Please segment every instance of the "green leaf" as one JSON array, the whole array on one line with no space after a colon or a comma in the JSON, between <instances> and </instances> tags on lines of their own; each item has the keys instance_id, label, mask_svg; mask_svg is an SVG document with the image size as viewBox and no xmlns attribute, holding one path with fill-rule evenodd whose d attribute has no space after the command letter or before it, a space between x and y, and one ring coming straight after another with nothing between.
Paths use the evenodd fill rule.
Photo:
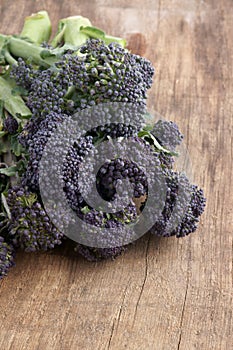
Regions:
<instances>
[{"instance_id":1,"label":"green leaf","mask_svg":"<svg viewBox=\"0 0 233 350\"><path fill-rule=\"evenodd\" d=\"M24 172L25 172L27 164L27 160L23 158L21 158L18 162L13 165L9 167L4 168L0 168L0 174L6 175L6 176L10 177L18 175L20 178Z\"/></svg>"},{"instance_id":2,"label":"green leaf","mask_svg":"<svg viewBox=\"0 0 233 350\"><path fill-rule=\"evenodd\" d=\"M23 100L19 95L15 96L12 94L12 90L16 87L14 80L10 79L7 79L1 76L0 77L0 93L1 99L4 103L4 108L13 116L18 120L20 121L20 118L27 118L31 116L31 112L25 104Z\"/></svg>"},{"instance_id":3,"label":"green leaf","mask_svg":"<svg viewBox=\"0 0 233 350\"><path fill-rule=\"evenodd\" d=\"M28 161L27 160L22 158L23 159L21 159L16 163L18 176L20 177L24 174L22 173L25 173Z\"/></svg>"},{"instance_id":4,"label":"green leaf","mask_svg":"<svg viewBox=\"0 0 233 350\"><path fill-rule=\"evenodd\" d=\"M126 40L122 38L112 36L108 35L102 30L96 27L92 26L85 26L87 27L81 26L80 28L80 32L90 37L91 38L103 40L106 44L109 44L113 42L120 44L123 47L127 46L126 45Z\"/></svg>"},{"instance_id":5,"label":"green leaf","mask_svg":"<svg viewBox=\"0 0 233 350\"><path fill-rule=\"evenodd\" d=\"M87 206L86 206L80 210L83 212L81 213L86 214L90 212L90 210L88 206Z\"/></svg>"},{"instance_id":6,"label":"green leaf","mask_svg":"<svg viewBox=\"0 0 233 350\"><path fill-rule=\"evenodd\" d=\"M0 138L6 135L6 132L4 131L0 131Z\"/></svg>"},{"instance_id":7,"label":"green leaf","mask_svg":"<svg viewBox=\"0 0 233 350\"><path fill-rule=\"evenodd\" d=\"M143 127L143 131L152 131L153 129L153 125L148 124Z\"/></svg>"},{"instance_id":8,"label":"green leaf","mask_svg":"<svg viewBox=\"0 0 233 350\"><path fill-rule=\"evenodd\" d=\"M127 43L125 39L121 38L108 35L106 35L103 40L104 40L104 42L108 45L113 42L114 42L120 45L124 48L126 47Z\"/></svg>"},{"instance_id":9,"label":"green leaf","mask_svg":"<svg viewBox=\"0 0 233 350\"><path fill-rule=\"evenodd\" d=\"M2 100L0 100L0 131L2 128L2 121L3 121L5 117L4 110L4 101Z\"/></svg>"},{"instance_id":10,"label":"green leaf","mask_svg":"<svg viewBox=\"0 0 233 350\"><path fill-rule=\"evenodd\" d=\"M26 96L28 95L28 91L24 88L21 86L17 86L13 88L11 92L13 96L21 95L22 96Z\"/></svg>"},{"instance_id":11,"label":"green leaf","mask_svg":"<svg viewBox=\"0 0 233 350\"><path fill-rule=\"evenodd\" d=\"M11 215L9 207L7 203L7 201L5 196L2 192L1 194L1 198L3 206L6 212L9 219L11 219Z\"/></svg>"},{"instance_id":12,"label":"green leaf","mask_svg":"<svg viewBox=\"0 0 233 350\"><path fill-rule=\"evenodd\" d=\"M0 142L0 154L3 154L7 152L8 150L7 146L4 142Z\"/></svg>"},{"instance_id":13,"label":"green leaf","mask_svg":"<svg viewBox=\"0 0 233 350\"><path fill-rule=\"evenodd\" d=\"M64 39L64 35L66 28L66 27L65 23L64 23L60 21L59 21L57 34L56 35L53 39L51 43L52 46L56 48L57 47L61 44L63 43Z\"/></svg>"},{"instance_id":14,"label":"green leaf","mask_svg":"<svg viewBox=\"0 0 233 350\"><path fill-rule=\"evenodd\" d=\"M18 135L13 135L15 136L11 136L11 150L15 155L15 156L19 157L23 153L24 149L20 143L19 143L18 139Z\"/></svg>"},{"instance_id":15,"label":"green leaf","mask_svg":"<svg viewBox=\"0 0 233 350\"><path fill-rule=\"evenodd\" d=\"M37 200L37 195L34 193L30 193L29 195L22 197L22 199L26 205L27 206L31 207Z\"/></svg>"},{"instance_id":16,"label":"green leaf","mask_svg":"<svg viewBox=\"0 0 233 350\"><path fill-rule=\"evenodd\" d=\"M5 109L13 116L19 121L22 119L27 119L31 117L31 112L25 104L21 97L19 96L15 96L11 95L11 97L5 101Z\"/></svg>"},{"instance_id":17,"label":"green leaf","mask_svg":"<svg viewBox=\"0 0 233 350\"><path fill-rule=\"evenodd\" d=\"M146 136L150 136L148 134L148 131L146 130L142 130L138 132L138 137L144 138L142 137Z\"/></svg>"},{"instance_id":18,"label":"green leaf","mask_svg":"<svg viewBox=\"0 0 233 350\"><path fill-rule=\"evenodd\" d=\"M0 174L3 174L10 177L13 176L15 176L17 172L17 166L15 165L13 166L1 169L0 170Z\"/></svg>"},{"instance_id":19,"label":"green leaf","mask_svg":"<svg viewBox=\"0 0 233 350\"><path fill-rule=\"evenodd\" d=\"M160 151L165 152L163 153L169 154L173 156L178 156L178 153L173 151L171 151L163 147L151 133L144 128L143 130L139 131L138 136L142 138L149 138L153 143L154 147Z\"/></svg>"},{"instance_id":20,"label":"green leaf","mask_svg":"<svg viewBox=\"0 0 233 350\"><path fill-rule=\"evenodd\" d=\"M81 26L80 28L80 32L85 34L92 38L100 39L104 39L104 38L106 34L104 31L96 27L92 26L85 26L87 27Z\"/></svg>"}]
</instances>

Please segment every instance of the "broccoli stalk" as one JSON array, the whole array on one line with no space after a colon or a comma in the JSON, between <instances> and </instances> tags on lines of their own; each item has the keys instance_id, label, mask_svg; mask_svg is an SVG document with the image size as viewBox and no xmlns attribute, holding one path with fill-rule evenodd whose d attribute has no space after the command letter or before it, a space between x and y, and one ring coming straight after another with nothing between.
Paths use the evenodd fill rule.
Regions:
<instances>
[{"instance_id":1,"label":"broccoli stalk","mask_svg":"<svg viewBox=\"0 0 233 350\"><path fill-rule=\"evenodd\" d=\"M17 64L17 60L14 58L21 57L27 59L30 57L32 61L36 64L47 67L50 62L45 62L41 56L42 51L43 53L43 48L39 46L42 42L48 41L51 33L51 23L47 11L40 11L37 13L32 15L25 18L24 25L22 30L20 36L9 36L0 34L0 46L1 52L6 62L2 62L10 65Z\"/></svg>"},{"instance_id":2,"label":"broccoli stalk","mask_svg":"<svg viewBox=\"0 0 233 350\"><path fill-rule=\"evenodd\" d=\"M49 39L51 34L51 22L48 14L47 11L39 11L38 13L34 14L25 18L24 25L20 35L23 38L27 38L31 41L35 43L40 44L44 42L48 42Z\"/></svg>"},{"instance_id":3,"label":"broccoli stalk","mask_svg":"<svg viewBox=\"0 0 233 350\"><path fill-rule=\"evenodd\" d=\"M48 40L51 32L51 25L49 17L46 11L40 11L26 18L24 24L23 29L20 36L9 36L0 34L0 50L2 54L1 63L13 65L13 64L17 65L17 58L20 57L26 60L30 59L33 64L47 68L54 64L63 53L70 49L72 50L78 55L80 46L86 43L88 39L94 38L103 40L107 44L115 42L125 47L126 43L124 39L107 35L101 30L95 27L93 27L89 19L81 16L74 16L63 19L59 21L58 30L51 43L54 49L46 49L38 45Z\"/></svg>"},{"instance_id":4,"label":"broccoli stalk","mask_svg":"<svg viewBox=\"0 0 233 350\"><path fill-rule=\"evenodd\" d=\"M62 45L71 45L75 47L78 47L85 43L88 40L89 36L84 33L80 33L80 28L84 26L91 26L91 23L88 18L87 18L80 16L73 16L63 19L61 19L58 24L58 30L54 38L51 43L51 45L55 48Z\"/></svg>"},{"instance_id":5,"label":"broccoli stalk","mask_svg":"<svg viewBox=\"0 0 233 350\"><path fill-rule=\"evenodd\" d=\"M78 47L84 44L89 39L99 39L104 40L105 44L109 44L113 42L117 43L123 47L127 46L126 45L126 41L124 39L112 36L107 35L105 32L98 28L93 26L92 25L88 18L80 16L73 16L60 20L58 26L58 30L54 38L51 43L53 47L57 47L61 45L71 45L75 47Z\"/></svg>"},{"instance_id":6,"label":"broccoli stalk","mask_svg":"<svg viewBox=\"0 0 233 350\"><path fill-rule=\"evenodd\" d=\"M9 268L13 266L14 264L14 249L12 245L7 243L1 235L0 238L0 280L5 276L7 275Z\"/></svg>"},{"instance_id":7,"label":"broccoli stalk","mask_svg":"<svg viewBox=\"0 0 233 350\"><path fill-rule=\"evenodd\" d=\"M3 54L6 62L11 65L13 64L17 65L17 60L13 57L20 57L26 60L29 59L35 64L46 68L48 67L57 60L54 55L51 57L43 58L43 54L45 50L44 48L39 46L35 43L29 42L22 38L14 36L9 36L0 34L0 42L3 42L2 54Z\"/></svg>"}]
</instances>

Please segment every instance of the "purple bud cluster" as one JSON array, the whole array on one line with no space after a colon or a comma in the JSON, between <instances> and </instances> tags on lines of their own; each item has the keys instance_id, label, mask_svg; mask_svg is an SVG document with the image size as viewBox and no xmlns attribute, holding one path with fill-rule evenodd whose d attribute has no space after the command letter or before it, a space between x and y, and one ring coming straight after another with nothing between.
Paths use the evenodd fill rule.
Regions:
<instances>
[{"instance_id":1,"label":"purple bud cluster","mask_svg":"<svg viewBox=\"0 0 233 350\"><path fill-rule=\"evenodd\" d=\"M8 271L14 264L14 249L12 245L7 243L4 239L4 238L0 236L0 280L5 276L7 275Z\"/></svg>"},{"instance_id":2,"label":"purple bud cluster","mask_svg":"<svg viewBox=\"0 0 233 350\"><path fill-rule=\"evenodd\" d=\"M153 134L160 143L161 145L170 150L173 151L177 148L176 147L180 145L183 139L183 136L180 131L176 123L175 123L171 121L158 120L155 124L151 133Z\"/></svg>"},{"instance_id":3,"label":"purple bud cluster","mask_svg":"<svg viewBox=\"0 0 233 350\"><path fill-rule=\"evenodd\" d=\"M66 109L66 102L64 98L69 86L69 80L65 74L61 73L56 69L50 69L38 70L34 69L31 65L26 63L20 57L18 60L18 65L13 67L11 72L11 76L17 83L23 87L28 90L28 94L26 103L32 112L33 116L37 118L45 117L48 113L52 112L61 113Z\"/></svg>"},{"instance_id":4,"label":"purple bud cluster","mask_svg":"<svg viewBox=\"0 0 233 350\"><path fill-rule=\"evenodd\" d=\"M46 250L52 248L56 245L61 244L63 234L54 226L35 194L27 191L24 187L13 187L8 193L7 202L11 212L10 227L10 232L14 245L22 247L26 252L41 250Z\"/></svg>"},{"instance_id":5,"label":"purple bud cluster","mask_svg":"<svg viewBox=\"0 0 233 350\"><path fill-rule=\"evenodd\" d=\"M154 70L150 62L144 58L133 54L115 43L108 45L101 41L92 39L87 41L80 49L80 56L71 51L60 57L60 60L48 69L36 69L19 58L18 66L13 67L11 74L18 84L28 91L26 102L33 114L20 136L19 140L28 150L28 164L20 187L9 190L7 201L11 212L10 231L14 243L27 251L45 250L61 243L63 232L69 225L70 217L64 217L64 226L55 227L56 216L49 218L35 193L39 194L39 165L47 143L52 134L61 123L77 111L77 121L83 125L83 136L72 144L62 164L63 189L70 207L84 223L91 225L92 229L90 242L92 243L98 228L113 229L119 233L119 237L124 234L124 226L137 220L139 209L143 212L143 205L137 209L133 199L143 197L147 200L149 184L153 183L151 176L155 176L154 207L162 210L154 220L154 225L151 231L158 235L183 237L196 230L200 215L204 212L205 202L203 191L192 185L184 174L173 171L173 151L181 144L183 137L175 123L159 120L154 126L151 132L151 140L138 137L138 133L143 127L143 118L146 113L146 91L151 87ZM90 170L83 165L84 157L92 156L101 165L96 178L96 188L101 198L108 202L114 201L119 188L127 180L133 189L129 204L124 209L114 213L106 213L88 204L83 193L88 190L88 185L91 181ZM126 249L123 243L112 248L99 248L78 244L76 250L88 260L95 261L116 256ZM137 162L121 155L126 153L122 139L131 139L151 152L140 153L140 147L133 146L128 153L133 152L137 157ZM106 153L105 162L101 163L103 155L96 150L95 146L110 139L108 151L112 150L111 157ZM61 158L53 159L53 151L59 153L52 143L52 161L49 170L53 175L57 168L57 163L61 164ZM62 189L55 183L51 184L49 179L44 179L49 198L51 193ZM15 120L5 120L4 128L10 133L16 129ZM103 237L102 247L107 246L116 237ZM97 120L97 125L89 129L84 120ZM61 147L68 142L70 136L64 134ZM165 184L165 200L162 207L161 192ZM94 114L89 119L84 116L86 110ZM154 171L150 174L146 171L150 164ZM156 146L156 141L171 153ZM119 141L116 152L114 149L116 140ZM5 247L1 255L7 257ZM61 212L63 203L57 203ZM0 255L3 244L0 239ZM82 184L80 185L80 173L82 173ZM85 230L82 235L86 235Z\"/></svg>"},{"instance_id":6,"label":"purple bud cluster","mask_svg":"<svg viewBox=\"0 0 233 350\"><path fill-rule=\"evenodd\" d=\"M108 45L104 44L101 40L92 39L82 46L80 50L82 56L66 55L64 60L57 64L57 67L61 69L62 75L71 77L72 83L76 90L75 101L77 107L83 108L104 102L131 102L141 104L145 104L146 94L147 90L151 87L154 69L150 61L137 55L132 54L128 51L116 43L112 43Z\"/></svg>"},{"instance_id":7,"label":"purple bud cluster","mask_svg":"<svg viewBox=\"0 0 233 350\"><path fill-rule=\"evenodd\" d=\"M185 236L195 231L201 215L204 211L206 200L201 189L198 189L196 185L192 185L184 174L175 172L171 170L168 171L166 176L167 186L167 191L165 204L161 215L152 228L151 232L157 235L167 237L175 235L177 238Z\"/></svg>"},{"instance_id":8,"label":"purple bud cluster","mask_svg":"<svg viewBox=\"0 0 233 350\"><path fill-rule=\"evenodd\" d=\"M29 159L26 171L22 179L22 185L27 186L30 190L37 191L39 190L39 165L41 158L43 154L44 148L49 138L56 128L58 124L63 122L67 117L67 115L60 114L51 112L40 122L38 130L33 133L28 141L28 147Z\"/></svg>"},{"instance_id":9,"label":"purple bud cluster","mask_svg":"<svg viewBox=\"0 0 233 350\"><path fill-rule=\"evenodd\" d=\"M13 66L11 69L11 78L15 79L16 83L22 87L26 89L30 89L31 86L35 77L36 71L34 70L32 65L25 62L22 58L18 58L18 64Z\"/></svg>"},{"instance_id":10,"label":"purple bud cluster","mask_svg":"<svg viewBox=\"0 0 233 350\"><path fill-rule=\"evenodd\" d=\"M18 122L13 116L9 115L4 119L3 126L3 130L9 133L10 134L15 134L17 131L19 126Z\"/></svg>"},{"instance_id":11,"label":"purple bud cluster","mask_svg":"<svg viewBox=\"0 0 233 350\"><path fill-rule=\"evenodd\" d=\"M128 160L121 159L120 157L116 159L104 164L99 171L97 178L97 187L98 191L105 200L113 200L114 196L116 192L116 185L121 185L123 179L129 179L130 183L134 186L134 192L133 194L136 199L147 194L147 177L137 164Z\"/></svg>"},{"instance_id":12,"label":"purple bud cluster","mask_svg":"<svg viewBox=\"0 0 233 350\"><path fill-rule=\"evenodd\" d=\"M124 246L111 248L95 248L89 247L79 244L75 247L75 251L81 255L87 260L93 262L95 262L108 259L113 259L122 254L126 249Z\"/></svg>"}]
</instances>

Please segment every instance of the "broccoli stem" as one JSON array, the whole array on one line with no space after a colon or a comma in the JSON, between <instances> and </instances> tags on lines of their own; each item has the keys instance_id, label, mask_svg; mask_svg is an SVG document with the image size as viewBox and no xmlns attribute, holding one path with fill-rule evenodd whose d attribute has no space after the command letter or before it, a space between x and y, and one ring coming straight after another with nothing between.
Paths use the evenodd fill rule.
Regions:
<instances>
[{"instance_id":1,"label":"broccoli stem","mask_svg":"<svg viewBox=\"0 0 233 350\"><path fill-rule=\"evenodd\" d=\"M0 52L3 48L5 43L5 36L4 35L0 35Z\"/></svg>"},{"instance_id":2,"label":"broccoli stem","mask_svg":"<svg viewBox=\"0 0 233 350\"><path fill-rule=\"evenodd\" d=\"M106 33L100 29L96 27L92 26L92 25L88 18L80 16L73 16L60 20L58 26L58 30L51 44L55 48L62 45L70 45L76 47L83 45L90 38L101 39L107 44L114 42L119 43L122 47L126 47L126 42L124 39L112 36L106 35Z\"/></svg>"},{"instance_id":3,"label":"broccoli stem","mask_svg":"<svg viewBox=\"0 0 233 350\"><path fill-rule=\"evenodd\" d=\"M58 59L67 49L71 49L75 51L78 56L78 48L85 43L90 38L95 38L103 40L107 44L115 41L124 47L126 43L124 39L114 37L107 35L101 30L95 27L93 27L89 19L81 16L74 16L63 19L59 21L58 29L57 33L51 43L54 49L45 49L38 44L49 39L51 31L51 25L49 17L46 11L41 11L26 18L23 29L20 36L9 36L0 34L0 49L2 49L3 57L8 64L17 64L16 58L20 57L26 60L30 59L33 64L47 68L54 64ZM32 42L25 40L29 38Z\"/></svg>"},{"instance_id":4,"label":"broccoli stem","mask_svg":"<svg viewBox=\"0 0 233 350\"><path fill-rule=\"evenodd\" d=\"M6 49L4 52L5 60L8 64L13 65L17 65L17 61L13 58L9 51Z\"/></svg>"},{"instance_id":5,"label":"broccoli stem","mask_svg":"<svg viewBox=\"0 0 233 350\"><path fill-rule=\"evenodd\" d=\"M44 47L39 46L35 43L31 43L27 41L22 38L13 36L6 36L0 33L0 44L1 40L5 39L5 43L4 56L5 60L10 64L17 64L16 58L20 57L26 60L30 60L34 64L45 68L49 68L52 65L57 62L60 56L66 51L66 47L59 48L51 50L43 48Z\"/></svg>"},{"instance_id":6,"label":"broccoli stem","mask_svg":"<svg viewBox=\"0 0 233 350\"><path fill-rule=\"evenodd\" d=\"M34 63L48 68L51 63L51 57L46 57L46 60L41 57L41 53L42 53L44 49L38 45L45 41L48 41L51 33L51 23L47 11L39 11L39 12L30 16L26 17L22 31L20 37L14 36L9 36L0 34L0 49L2 49L5 60L9 65L18 64L14 57L21 57L25 59L30 58Z\"/></svg>"},{"instance_id":7,"label":"broccoli stem","mask_svg":"<svg viewBox=\"0 0 233 350\"><path fill-rule=\"evenodd\" d=\"M0 43L5 47L4 54L5 56L9 54L14 56L17 57L21 57L25 59L31 58L32 61L36 64L48 67L49 65L45 60L41 58L41 53L44 49L42 47L38 46L35 44L28 42L21 38L13 36L9 36L2 34L0 34Z\"/></svg>"},{"instance_id":8,"label":"broccoli stem","mask_svg":"<svg viewBox=\"0 0 233 350\"><path fill-rule=\"evenodd\" d=\"M36 45L37 44L30 43L18 37L10 37L9 42L9 49L12 54L16 57L21 57L27 60L28 59L30 58L33 62L34 63L41 66L48 67L50 66L49 61L49 57L45 59L42 59L41 54L44 50L45 49L41 47Z\"/></svg>"},{"instance_id":9,"label":"broccoli stem","mask_svg":"<svg viewBox=\"0 0 233 350\"><path fill-rule=\"evenodd\" d=\"M40 44L49 40L51 33L51 22L48 14L47 11L39 11L39 12L30 16L26 17L22 31L20 35L21 37L25 37L38 44Z\"/></svg>"},{"instance_id":10,"label":"broccoli stem","mask_svg":"<svg viewBox=\"0 0 233 350\"><path fill-rule=\"evenodd\" d=\"M58 30L54 38L51 43L52 47L57 47L63 45L63 44L70 45L77 47L85 43L89 37L89 36L84 33L80 33L80 28L84 26L91 26L91 23L88 18L87 18L80 16L71 16L60 20L58 26Z\"/></svg>"}]
</instances>

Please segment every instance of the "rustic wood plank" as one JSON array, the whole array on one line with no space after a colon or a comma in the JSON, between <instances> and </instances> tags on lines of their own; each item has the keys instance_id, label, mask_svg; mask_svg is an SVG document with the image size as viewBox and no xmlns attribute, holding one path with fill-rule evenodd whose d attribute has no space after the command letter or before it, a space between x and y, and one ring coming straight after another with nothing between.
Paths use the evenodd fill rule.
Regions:
<instances>
[{"instance_id":1,"label":"rustic wood plank","mask_svg":"<svg viewBox=\"0 0 233 350\"><path fill-rule=\"evenodd\" d=\"M0 349L123 349L168 350L181 349L223 350L232 348L233 325L232 320L232 237L233 225L231 185L232 181L233 79L233 26L232 1L228 0L202 2L193 0L159 1L147 0L143 2L119 0L114 2L109 0L97 0L90 4L83 1L26 1L0 0L1 17L0 32L15 33L22 25L24 16L44 8L48 10L55 26L59 18L78 13L90 17L93 23L116 35L123 35L127 37L131 48L151 59L157 69L154 85L149 94L149 106L166 118L176 120L186 137L185 141L192 159L194 181L204 187L208 199L206 212L203 217L198 232L183 240L154 238L147 235L116 260L93 264L76 257L69 246L65 250L61 247L50 253L18 254L17 265L0 284L1 310L0 337Z\"/></svg>"}]
</instances>

